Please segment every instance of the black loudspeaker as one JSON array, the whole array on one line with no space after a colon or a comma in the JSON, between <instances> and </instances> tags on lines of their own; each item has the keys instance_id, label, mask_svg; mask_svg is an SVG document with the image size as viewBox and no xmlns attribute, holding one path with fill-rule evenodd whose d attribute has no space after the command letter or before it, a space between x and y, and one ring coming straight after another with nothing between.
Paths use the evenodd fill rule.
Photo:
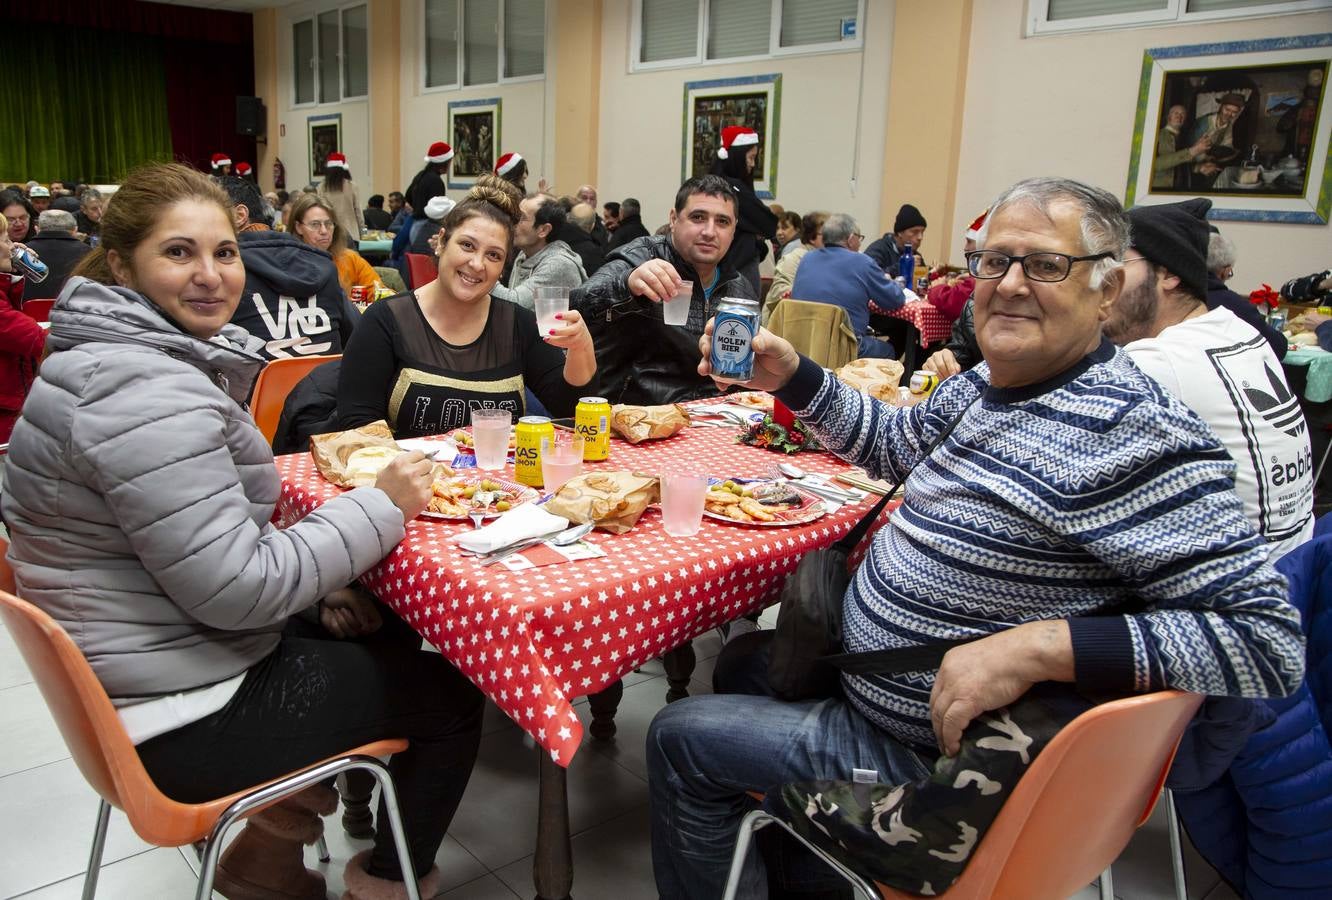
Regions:
<instances>
[{"instance_id":1,"label":"black loudspeaker","mask_svg":"<svg viewBox=\"0 0 1332 900\"><path fill-rule=\"evenodd\" d=\"M236 99L236 129L238 134L249 136L261 136L265 134L266 124L266 107L259 97L239 96Z\"/></svg>"}]
</instances>

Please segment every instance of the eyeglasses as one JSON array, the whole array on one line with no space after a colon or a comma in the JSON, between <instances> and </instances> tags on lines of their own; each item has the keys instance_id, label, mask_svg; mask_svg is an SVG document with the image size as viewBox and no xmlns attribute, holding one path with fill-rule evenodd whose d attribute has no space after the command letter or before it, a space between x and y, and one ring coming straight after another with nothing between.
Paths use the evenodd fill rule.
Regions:
<instances>
[{"instance_id":1,"label":"eyeglasses","mask_svg":"<svg viewBox=\"0 0 1332 900\"><path fill-rule=\"evenodd\" d=\"M998 279L1004 277L1014 263L1020 263L1026 277L1034 281L1049 283L1061 282L1069 276L1072 264L1077 262L1098 260L1114 256L1110 251L1084 256L1075 256L1054 252L1041 252L1015 256L992 250L975 250L965 254L969 272L978 279Z\"/></svg>"},{"instance_id":2,"label":"eyeglasses","mask_svg":"<svg viewBox=\"0 0 1332 900\"><path fill-rule=\"evenodd\" d=\"M335 226L335 222L331 220L316 220L302 223L304 227L312 230L321 231L331 231Z\"/></svg>"},{"instance_id":3,"label":"eyeglasses","mask_svg":"<svg viewBox=\"0 0 1332 900\"><path fill-rule=\"evenodd\" d=\"M852 236L860 240L864 239L864 233L855 232Z\"/></svg>"}]
</instances>

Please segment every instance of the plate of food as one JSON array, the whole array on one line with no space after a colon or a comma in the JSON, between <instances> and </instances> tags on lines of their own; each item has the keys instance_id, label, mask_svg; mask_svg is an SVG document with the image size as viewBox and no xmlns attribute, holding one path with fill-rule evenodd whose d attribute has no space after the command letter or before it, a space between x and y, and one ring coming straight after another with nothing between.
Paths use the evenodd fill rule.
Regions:
<instances>
[{"instance_id":1,"label":"plate of food","mask_svg":"<svg viewBox=\"0 0 1332 900\"><path fill-rule=\"evenodd\" d=\"M752 391L726 395L722 398L724 402L752 409L771 413L774 408L774 396L758 391Z\"/></svg>"},{"instance_id":2,"label":"plate of food","mask_svg":"<svg viewBox=\"0 0 1332 900\"><path fill-rule=\"evenodd\" d=\"M783 527L807 523L827 515L827 508L821 499L801 491L785 481L772 480L712 479L705 497L704 516L727 523L767 527Z\"/></svg>"},{"instance_id":3,"label":"plate of food","mask_svg":"<svg viewBox=\"0 0 1332 900\"><path fill-rule=\"evenodd\" d=\"M539 494L535 489L503 479L472 474L461 474L447 466L437 465L432 486L432 497L421 517L445 520L468 520L471 513L481 511L487 519L496 517L517 506L539 499Z\"/></svg>"}]
</instances>

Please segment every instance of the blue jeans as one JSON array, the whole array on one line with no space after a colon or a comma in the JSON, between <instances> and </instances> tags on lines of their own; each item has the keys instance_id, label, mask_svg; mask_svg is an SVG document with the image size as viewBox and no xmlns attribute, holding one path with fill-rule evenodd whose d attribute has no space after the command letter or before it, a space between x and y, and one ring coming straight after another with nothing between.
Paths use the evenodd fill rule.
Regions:
<instances>
[{"instance_id":1,"label":"blue jeans","mask_svg":"<svg viewBox=\"0 0 1332 900\"><path fill-rule=\"evenodd\" d=\"M689 898L715 900L722 895L741 819L754 805L746 790L768 792L787 782L815 780L853 780L853 768L875 770L879 781L892 784L912 782L930 771L920 756L869 722L843 699L831 699L794 703L753 695L705 695L683 699L661 710L652 723L647 740L654 873L659 895L666 900ZM751 851L738 896L746 899L767 897L766 871Z\"/></svg>"},{"instance_id":2,"label":"blue jeans","mask_svg":"<svg viewBox=\"0 0 1332 900\"><path fill-rule=\"evenodd\" d=\"M858 353L861 358L874 358L895 359L897 354L893 345L890 341L884 340L868 335L861 335L858 340Z\"/></svg>"}]
</instances>

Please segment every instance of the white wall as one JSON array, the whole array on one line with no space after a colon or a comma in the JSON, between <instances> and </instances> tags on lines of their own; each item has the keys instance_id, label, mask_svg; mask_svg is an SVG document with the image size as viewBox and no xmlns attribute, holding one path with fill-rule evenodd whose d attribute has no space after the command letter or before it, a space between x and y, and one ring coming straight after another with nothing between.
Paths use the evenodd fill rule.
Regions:
<instances>
[{"instance_id":1,"label":"white wall","mask_svg":"<svg viewBox=\"0 0 1332 900\"><path fill-rule=\"evenodd\" d=\"M961 235L969 221L1004 188L1026 176L1067 175L1102 187L1122 198L1125 193L1143 55L1147 48L1306 34L1332 30L1332 15L1326 12L1248 19L1215 24L1196 24L1023 38L1024 0L985 0L974 5L965 111L957 186L957 214L950 233L958 236L951 256L960 257ZM1328 266L1332 252L1332 233L1327 226L1232 222L1219 222L1217 226L1236 242L1239 257L1231 287L1244 294L1264 282L1276 285L1290 277ZM1055 111L1056 126L1034 125L1024 109L1033 104Z\"/></svg>"},{"instance_id":2,"label":"white wall","mask_svg":"<svg viewBox=\"0 0 1332 900\"><path fill-rule=\"evenodd\" d=\"M632 0L605 0L603 7L601 90L597 185L600 203L634 196L642 202L644 224L651 230L664 223L682 178L684 84L691 81L776 73L783 75L776 202L803 214L814 209L853 214L866 234L877 236L893 11L892 0L869 1L862 29L867 50L806 55L759 61L629 73ZM862 83L865 87L860 135L859 171L854 168L857 92Z\"/></svg>"},{"instance_id":3,"label":"white wall","mask_svg":"<svg viewBox=\"0 0 1332 900\"><path fill-rule=\"evenodd\" d=\"M547 171L547 135L551 127L547 119L547 78L489 86L425 91L424 86L422 3L418 0L404 0L402 8L401 60L401 170L403 183L385 190L403 190L423 167L425 152L431 143L441 140L453 143L448 131L448 104L453 101L497 98L501 100L500 129L500 153L516 151L526 159L529 171L528 188L535 189L539 177ZM552 54L548 44L546 59L549 73ZM460 191L449 192L457 200Z\"/></svg>"},{"instance_id":4,"label":"white wall","mask_svg":"<svg viewBox=\"0 0 1332 900\"><path fill-rule=\"evenodd\" d=\"M294 99L292 22L338 6L332 2L297 4L277 9L277 50L279 121L278 156L285 166L287 190L302 188L312 179L308 127L308 118L341 113L341 150L347 157L358 195L363 203L374 191L370 177L373 147L370 138L368 99L295 107ZM285 135L281 135L281 128L285 128Z\"/></svg>"}]
</instances>

